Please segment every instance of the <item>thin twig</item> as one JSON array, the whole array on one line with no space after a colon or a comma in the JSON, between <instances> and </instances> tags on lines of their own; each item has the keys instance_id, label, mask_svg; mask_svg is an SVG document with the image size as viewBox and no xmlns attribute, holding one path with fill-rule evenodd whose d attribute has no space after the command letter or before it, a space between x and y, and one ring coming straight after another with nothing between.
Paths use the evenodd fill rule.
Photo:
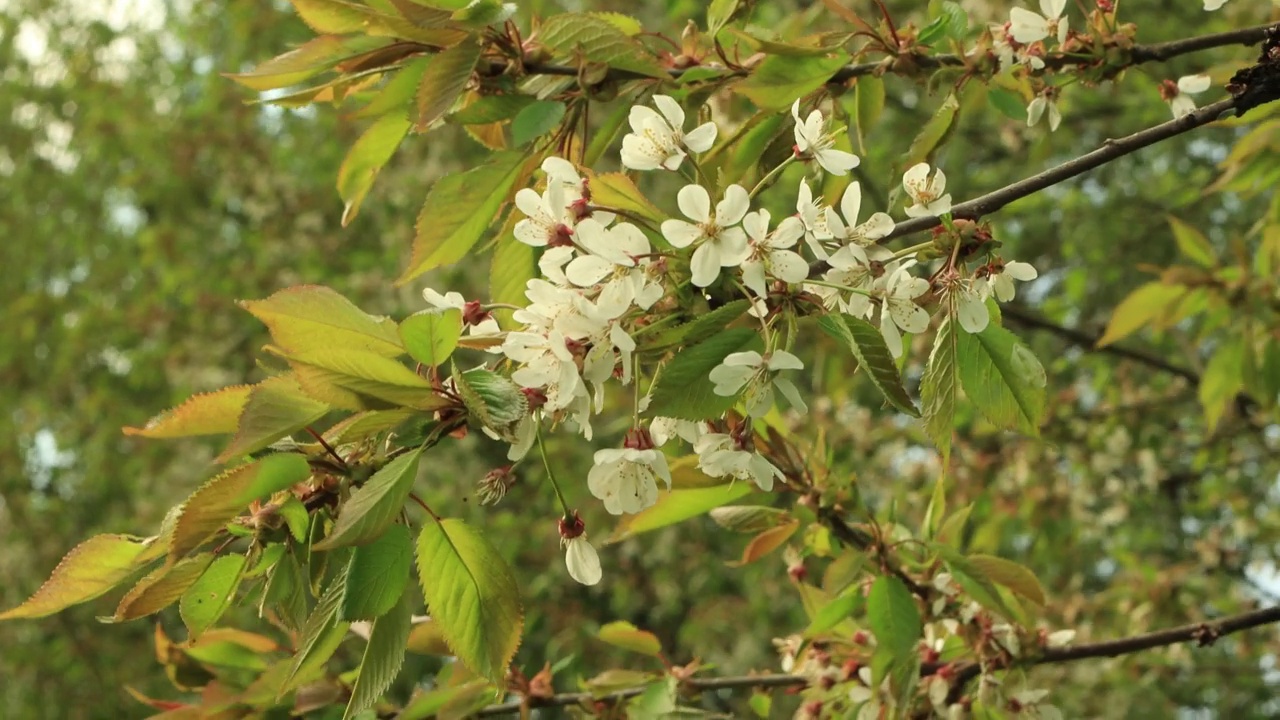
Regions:
<instances>
[{"instance_id":1,"label":"thin twig","mask_svg":"<svg viewBox=\"0 0 1280 720\"><path fill-rule=\"evenodd\" d=\"M647 688L643 686L596 696L589 692L556 694L549 697L529 697L522 701L513 701L486 707L474 713L471 717L478 717L517 714L525 707L559 707L597 702L613 704L642 694ZM809 682L805 677L796 675L760 675L716 678L691 678L681 683L681 687L696 691L745 688L771 688L804 686Z\"/></svg>"}]
</instances>

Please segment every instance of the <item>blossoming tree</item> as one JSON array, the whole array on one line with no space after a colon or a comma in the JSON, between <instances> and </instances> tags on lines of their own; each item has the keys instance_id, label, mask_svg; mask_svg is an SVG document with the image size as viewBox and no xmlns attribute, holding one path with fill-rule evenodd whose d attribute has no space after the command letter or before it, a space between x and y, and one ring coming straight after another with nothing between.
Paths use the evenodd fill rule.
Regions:
<instances>
[{"instance_id":1,"label":"blossoming tree","mask_svg":"<svg viewBox=\"0 0 1280 720\"><path fill-rule=\"evenodd\" d=\"M438 180L425 199L402 285L444 266L489 259L489 297L423 289L424 309L399 320L367 314L331 288L305 284L241 304L270 330L262 381L196 396L127 433L148 438L230 435L219 461L227 466L174 508L153 536L96 535L72 550L41 589L0 618L38 618L126 586L110 621L128 621L178 606L188 639L157 641L163 656L226 669L229 653L271 656L258 635L216 626L229 606L247 602L289 639L290 653L215 676L194 704L146 699L167 715L263 716L276 707L360 717L495 714L570 704L603 716L666 717L710 690L743 689L761 717L783 710L801 717L1060 717L1031 667L1215 639L1280 619L1275 607L1119 638L1076 639L1035 569L987 551L967 528L981 493L958 496L952 475L975 457L955 449L957 426L1037 438L1057 388L1042 359L1006 323L1022 284L1053 274L1002 250L999 210L1150 145L1215 123L1245 127L1280 95L1280 33L1271 25L1148 45L1114 2L1010 8L1007 22L978 26L952 1L910 17L828 1L818 31L775 36L752 23L752 3L716 0L666 49L632 17L608 12L528 17L499 2L292 0L317 37L232 79L287 104L331 102L372 121L337 170L344 224L355 222L379 172L401 145L453 123L493 152L484 164ZM601 640L661 660L661 672L607 671L573 692L557 685L550 667L530 678L511 665L527 615L518 581L496 546L513 541L458 518L459 509L426 502L415 488L443 447L477 431L491 438L491 467L475 494L501 514L518 476L538 479L520 492L553 494L560 508L544 525L562 539L565 580L590 586L612 581L604 530L583 520L588 505L618 518L614 536L632 536L707 515L726 529L752 534L743 564L778 552L809 619L806 627L767 628L780 654L778 667L727 669L669 662L656 636L623 620L603 625ZM1261 426L1274 422L1280 372L1275 265L1280 259L1275 211L1249 239L1246 273L1218 263L1212 244L1192 227L1173 225L1178 245L1199 268L1171 269L1121 302L1098 345L1109 346L1147 325L1167 327L1232 306L1234 293L1264 300L1245 333L1226 320L1210 327L1220 345L1197 380L1208 426L1237 406ZM1063 100L1125 85L1133 68L1229 44L1261 47L1225 82L1227 97L1199 109L1189 95L1210 92L1212 74L1164 80L1151 98L1167 100L1173 119L957 203L947 185L973 161L947 142L962 114L990 107L1028 126L1060 127ZM939 474L911 507L877 505L856 460L833 445L824 376L834 373L873 393L881 422L920 429L914 452L936 453ZM868 168L864 144L891 91L938 107L924 126L892 138L893 161ZM458 660L412 698L384 697L410 647L431 647ZM329 659L351 633L367 640L358 668L333 668ZM555 447L593 447L587 473L572 473ZM1233 172L1274 178L1246 142Z\"/></svg>"}]
</instances>

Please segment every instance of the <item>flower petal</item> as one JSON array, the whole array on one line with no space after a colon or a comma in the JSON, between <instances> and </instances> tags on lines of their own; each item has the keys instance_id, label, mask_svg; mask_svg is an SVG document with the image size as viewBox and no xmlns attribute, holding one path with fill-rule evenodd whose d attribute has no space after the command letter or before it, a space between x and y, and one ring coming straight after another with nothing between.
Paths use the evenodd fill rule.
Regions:
<instances>
[{"instance_id":1,"label":"flower petal","mask_svg":"<svg viewBox=\"0 0 1280 720\"><path fill-rule=\"evenodd\" d=\"M678 132L682 131L685 121L685 114L682 108L672 97L666 95L656 94L652 97L654 103L672 128Z\"/></svg>"},{"instance_id":2,"label":"flower petal","mask_svg":"<svg viewBox=\"0 0 1280 720\"><path fill-rule=\"evenodd\" d=\"M661 231L665 239L674 247L680 249L687 247L703 236L703 231L700 226L680 220L671 219L663 222L661 226Z\"/></svg>"},{"instance_id":3,"label":"flower petal","mask_svg":"<svg viewBox=\"0 0 1280 720\"><path fill-rule=\"evenodd\" d=\"M790 250L778 250L770 253L769 258L770 273L776 278L788 283L799 283L808 278L808 265L800 255Z\"/></svg>"},{"instance_id":4,"label":"flower petal","mask_svg":"<svg viewBox=\"0 0 1280 720\"><path fill-rule=\"evenodd\" d=\"M565 268L565 275L571 282L580 287L591 287L607 276L615 266L607 260L596 256L584 255L573 259Z\"/></svg>"},{"instance_id":5,"label":"flower petal","mask_svg":"<svg viewBox=\"0 0 1280 720\"><path fill-rule=\"evenodd\" d=\"M697 153L705 152L711 148L714 143L718 133L718 128L714 122L708 122L699 126L684 136L684 144L691 151Z\"/></svg>"},{"instance_id":6,"label":"flower petal","mask_svg":"<svg viewBox=\"0 0 1280 720\"><path fill-rule=\"evenodd\" d=\"M763 262L758 259L750 259L741 263L741 269L743 284L757 296L762 297L767 296L767 288L765 270Z\"/></svg>"},{"instance_id":7,"label":"flower petal","mask_svg":"<svg viewBox=\"0 0 1280 720\"><path fill-rule=\"evenodd\" d=\"M1211 83L1211 79L1208 75L1202 74L1183 76L1177 81L1177 85L1180 92L1192 94L1202 92L1208 89Z\"/></svg>"},{"instance_id":8,"label":"flower petal","mask_svg":"<svg viewBox=\"0 0 1280 720\"><path fill-rule=\"evenodd\" d=\"M967 293L960 297L957 309L957 317L962 328L967 332L974 334L981 333L989 323L989 312L984 302L973 294Z\"/></svg>"},{"instance_id":9,"label":"flower petal","mask_svg":"<svg viewBox=\"0 0 1280 720\"><path fill-rule=\"evenodd\" d=\"M693 284L698 287L706 287L713 283L719 275L721 265L719 252L714 243L706 242L696 249L691 259L690 265Z\"/></svg>"},{"instance_id":10,"label":"flower petal","mask_svg":"<svg viewBox=\"0 0 1280 720\"><path fill-rule=\"evenodd\" d=\"M684 186L677 194L677 205L685 216L698 223L709 223L711 219L711 201L708 191L700 185L692 184Z\"/></svg>"},{"instance_id":11,"label":"flower petal","mask_svg":"<svg viewBox=\"0 0 1280 720\"><path fill-rule=\"evenodd\" d=\"M602 578L602 571L598 553L583 535L568 541L566 552L566 563L569 574L575 581L588 586L597 584Z\"/></svg>"},{"instance_id":12,"label":"flower petal","mask_svg":"<svg viewBox=\"0 0 1280 720\"><path fill-rule=\"evenodd\" d=\"M860 210L862 195L859 181L852 181L843 194L840 203L841 213L850 227L855 227L858 223L858 217Z\"/></svg>"},{"instance_id":13,"label":"flower petal","mask_svg":"<svg viewBox=\"0 0 1280 720\"><path fill-rule=\"evenodd\" d=\"M768 233L768 224L771 216L767 210L761 209L749 213L745 215L742 221L742 226L753 243L758 244L765 240Z\"/></svg>"},{"instance_id":14,"label":"flower petal","mask_svg":"<svg viewBox=\"0 0 1280 720\"><path fill-rule=\"evenodd\" d=\"M726 188L723 199L717 204L715 222L722 227L730 226L739 223L749 209L750 201L747 190L739 184L732 184Z\"/></svg>"},{"instance_id":15,"label":"flower petal","mask_svg":"<svg viewBox=\"0 0 1280 720\"><path fill-rule=\"evenodd\" d=\"M816 153L815 158L820 166L827 172L833 175L842 176L846 174L852 169L858 166L861 158L851 153L833 148L829 148Z\"/></svg>"}]
</instances>

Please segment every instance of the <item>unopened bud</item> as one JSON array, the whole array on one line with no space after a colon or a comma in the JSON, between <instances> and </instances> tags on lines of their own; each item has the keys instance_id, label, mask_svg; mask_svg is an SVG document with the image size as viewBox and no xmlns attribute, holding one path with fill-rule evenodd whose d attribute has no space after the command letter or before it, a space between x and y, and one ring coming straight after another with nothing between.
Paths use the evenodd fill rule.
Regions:
<instances>
[{"instance_id":1,"label":"unopened bud","mask_svg":"<svg viewBox=\"0 0 1280 720\"><path fill-rule=\"evenodd\" d=\"M482 322L491 319L492 314L486 310L480 302L472 300L464 303L462 310L462 318L465 324L469 326L473 326L478 325Z\"/></svg>"}]
</instances>

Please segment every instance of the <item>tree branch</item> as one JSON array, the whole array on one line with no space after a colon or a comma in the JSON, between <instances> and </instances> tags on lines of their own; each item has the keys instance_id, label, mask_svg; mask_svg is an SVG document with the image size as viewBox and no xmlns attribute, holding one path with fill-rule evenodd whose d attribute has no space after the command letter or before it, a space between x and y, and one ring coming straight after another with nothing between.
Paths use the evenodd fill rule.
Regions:
<instances>
[{"instance_id":1,"label":"tree branch","mask_svg":"<svg viewBox=\"0 0 1280 720\"><path fill-rule=\"evenodd\" d=\"M642 694L648 687L642 686L600 695L596 695L588 692L555 694L549 697L530 696L523 701L514 701L488 706L474 713L471 717L481 717L518 714L522 708L557 707L597 702L613 704ZM808 681L805 677L796 675L760 675L713 678L692 678L682 681L680 687L698 692L724 689L798 687L806 685Z\"/></svg>"}]
</instances>

